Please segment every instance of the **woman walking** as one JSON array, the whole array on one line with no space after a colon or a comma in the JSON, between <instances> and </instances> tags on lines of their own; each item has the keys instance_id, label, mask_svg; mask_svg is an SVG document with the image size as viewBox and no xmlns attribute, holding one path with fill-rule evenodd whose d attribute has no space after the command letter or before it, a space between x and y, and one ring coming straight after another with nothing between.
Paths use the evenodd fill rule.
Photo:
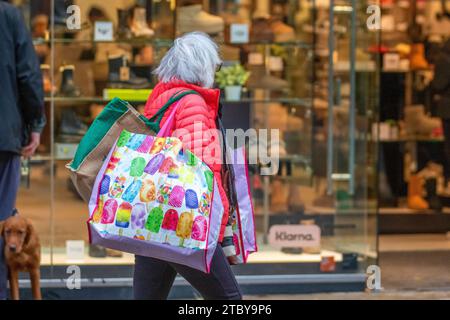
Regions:
<instances>
[{"instance_id":1,"label":"woman walking","mask_svg":"<svg viewBox=\"0 0 450 320\"><path fill-rule=\"evenodd\" d=\"M213 257L209 274L178 264L164 261L153 258L140 256L135 256L134 287L134 293L135 299L145 299L154 300L167 299L177 273L184 277L206 299L217 299L237 300L242 298L240 290L230 266L234 258L234 247L230 245L232 233L229 223L229 205L228 198L222 183L221 146L217 131L216 121L218 116L220 92L218 89L213 89L215 74L222 62L218 53L218 46L204 33L190 33L175 40L173 47L168 51L155 71L160 81L153 90L145 109L145 116L151 118L171 98L178 94L188 91L194 91L198 94L189 94L181 100L176 111L174 125L171 134L178 137L183 143L184 147L190 150L211 168L215 177L224 207L224 213L219 240L222 246L218 245ZM160 125L163 125L176 105L172 105L165 113Z\"/></svg>"}]
</instances>

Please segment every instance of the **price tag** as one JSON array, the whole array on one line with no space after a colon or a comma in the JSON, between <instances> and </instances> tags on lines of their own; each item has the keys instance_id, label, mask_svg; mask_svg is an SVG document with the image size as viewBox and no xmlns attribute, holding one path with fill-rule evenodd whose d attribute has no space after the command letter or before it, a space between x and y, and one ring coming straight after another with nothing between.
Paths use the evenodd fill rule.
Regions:
<instances>
[{"instance_id":1,"label":"price tag","mask_svg":"<svg viewBox=\"0 0 450 320\"><path fill-rule=\"evenodd\" d=\"M269 70L275 72L280 72L284 70L284 66L283 59L280 57L271 56L270 58L269 56Z\"/></svg>"},{"instance_id":2,"label":"price tag","mask_svg":"<svg viewBox=\"0 0 450 320\"><path fill-rule=\"evenodd\" d=\"M94 41L113 41L114 36L113 38L114 32L113 23L109 21L96 21L95 24Z\"/></svg>"},{"instance_id":3,"label":"price tag","mask_svg":"<svg viewBox=\"0 0 450 320\"><path fill-rule=\"evenodd\" d=\"M129 81L130 77L130 68L126 66L122 66L121 68L120 66L120 81Z\"/></svg>"},{"instance_id":4,"label":"price tag","mask_svg":"<svg viewBox=\"0 0 450 320\"><path fill-rule=\"evenodd\" d=\"M383 66L384 70L396 70L400 69L400 58L399 54L395 53L385 53L383 57Z\"/></svg>"},{"instance_id":5,"label":"price tag","mask_svg":"<svg viewBox=\"0 0 450 320\"><path fill-rule=\"evenodd\" d=\"M248 43L249 41L249 26L246 24L231 24L230 29L230 42L233 43L237 44Z\"/></svg>"},{"instance_id":6,"label":"price tag","mask_svg":"<svg viewBox=\"0 0 450 320\"><path fill-rule=\"evenodd\" d=\"M263 65L264 63L264 58L263 54L259 53L250 53L248 56L248 61L249 65Z\"/></svg>"},{"instance_id":7,"label":"price tag","mask_svg":"<svg viewBox=\"0 0 450 320\"><path fill-rule=\"evenodd\" d=\"M84 260L84 258L85 242L82 240L70 240L66 241L66 252L67 260Z\"/></svg>"}]
</instances>

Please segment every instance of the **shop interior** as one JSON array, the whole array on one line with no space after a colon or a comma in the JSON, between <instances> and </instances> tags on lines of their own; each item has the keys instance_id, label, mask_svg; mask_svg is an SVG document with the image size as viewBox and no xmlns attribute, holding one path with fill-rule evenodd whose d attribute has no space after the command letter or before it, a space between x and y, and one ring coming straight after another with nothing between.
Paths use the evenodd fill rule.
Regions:
<instances>
[{"instance_id":1,"label":"shop interior","mask_svg":"<svg viewBox=\"0 0 450 320\"><path fill-rule=\"evenodd\" d=\"M46 111L48 122L38 154L22 165L22 185L17 206L36 225L43 247L43 265L66 265L72 262L67 249L69 241L84 241L85 250L80 265L132 265L133 256L89 245L86 224L88 209L75 190L65 166L72 158L79 142L103 107L115 96L121 97L141 111L156 80L152 72L176 36L192 31L202 31L211 35L219 44L225 68L235 77L245 77L238 94L218 81L223 90L224 122L227 128L267 128L280 130L281 142L268 145L267 149L280 151L280 168L274 176L259 175L259 166L251 166L252 189L260 251L250 256L249 263L302 263L316 266L310 272L360 272L376 261L378 250L408 250L413 242L423 249L450 249L447 233L450 229L450 185L446 185L444 169L450 167L444 147L449 136L444 135L443 122L434 109L431 83L434 78L433 64L450 32L450 1L388 0L379 1L321 0L131 0L109 1L85 0L61 1L39 0L16 0L29 24L44 77ZM321 232L321 247L275 248L266 241L271 226L284 224L319 225ZM67 8L70 4L81 7L81 27L74 30L67 29ZM381 7L381 28L370 30L366 24L370 4ZM100 30L103 25L112 32L111 39L102 38ZM249 140L248 155L258 151ZM129 70L125 80L121 72L122 68Z\"/></svg>"},{"instance_id":2,"label":"shop interior","mask_svg":"<svg viewBox=\"0 0 450 320\"><path fill-rule=\"evenodd\" d=\"M383 55L380 86L379 143L380 174L378 187L379 193L379 231L381 236L380 249L385 247L387 251L446 251L449 247L449 204L450 187L449 183L450 153L448 146L448 120L440 103L443 94L439 90L436 79L443 73L435 67L444 51L450 35L450 1L382 1L382 27L380 51Z\"/></svg>"}]
</instances>

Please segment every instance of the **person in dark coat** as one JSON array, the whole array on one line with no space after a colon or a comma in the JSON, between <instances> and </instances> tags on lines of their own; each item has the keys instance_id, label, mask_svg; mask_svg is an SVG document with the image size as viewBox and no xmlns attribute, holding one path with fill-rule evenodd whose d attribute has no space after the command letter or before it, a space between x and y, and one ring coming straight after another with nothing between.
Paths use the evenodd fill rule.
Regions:
<instances>
[{"instance_id":1,"label":"person in dark coat","mask_svg":"<svg viewBox=\"0 0 450 320\"><path fill-rule=\"evenodd\" d=\"M0 125L0 222L11 216L15 207L16 197L19 186L21 157L32 157L40 143L40 134L45 124L44 101L43 85L39 62L34 50L31 37L20 11L10 4L0 1L0 110L1 114ZM7 298L7 269L3 260L3 240L0 235L0 300Z\"/></svg>"},{"instance_id":2,"label":"person in dark coat","mask_svg":"<svg viewBox=\"0 0 450 320\"><path fill-rule=\"evenodd\" d=\"M441 118L443 123L444 133L445 138L444 149L445 158L446 162L444 166L445 170L445 176L447 184L447 190L449 190L450 184L450 39L448 39L437 58L435 68L435 76L432 85L435 92L438 96L437 112L437 116Z\"/></svg>"}]
</instances>

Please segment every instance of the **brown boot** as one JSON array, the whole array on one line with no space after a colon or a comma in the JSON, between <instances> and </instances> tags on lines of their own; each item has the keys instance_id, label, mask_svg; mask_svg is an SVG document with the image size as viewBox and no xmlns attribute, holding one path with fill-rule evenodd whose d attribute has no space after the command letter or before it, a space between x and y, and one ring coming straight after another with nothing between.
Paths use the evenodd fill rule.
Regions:
<instances>
[{"instance_id":1,"label":"brown boot","mask_svg":"<svg viewBox=\"0 0 450 320\"><path fill-rule=\"evenodd\" d=\"M419 175L426 181L428 179L436 179L437 183L437 193L440 195L445 193L445 185L444 166L440 164L430 161L425 168L421 170L418 174Z\"/></svg>"},{"instance_id":2,"label":"brown boot","mask_svg":"<svg viewBox=\"0 0 450 320\"><path fill-rule=\"evenodd\" d=\"M46 64L44 64L40 66L42 75L43 75L43 86L45 95L49 96L53 91L53 93L56 92L56 89L52 84L50 77L50 66Z\"/></svg>"},{"instance_id":3,"label":"brown boot","mask_svg":"<svg viewBox=\"0 0 450 320\"><path fill-rule=\"evenodd\" d=\"M272 29L271 30L270 20L267 18L255 18L252 23L250 35L251 42L257 43L262 42L273 42L275 39L275 35Z\"/></svg>"},{"instance_id":4,"label":"brown boot","mask_svg":"<svg viewBox=\"0 0 450 320\"><path fill-rule=\"evenodd\" d=\"M430 66L425 58L425 51L424 44L420 43L416 43L418 44L413 44L411 48L411 52L410 61L411 69L415 70L426 69Z\"/></svg>"},{"instance_id":5,"label":"brown boot","mask_svg":"<svg viewBox=\"0 0 450 320\"><path fill-rule=\"evenodd\" d=\"M409 182L408 189L408 197L407 201L408 205L409 208L415 210L425 210L429 208L429 204L427 202L423 197L423 178L418 175L411 175Z\"/></svg>"},{"instance_id":6,"label":"brown boot","mask_svg":"<svg viewBox=\"0 0 450 320\"><path fill-rule=\"evenodd\" d=\"M294 29L280 20L278 19L273 19L270 23L270 27L273 33L274 33L274 37L276 42L290 42L295 41L296 37Z\"/></svg>"}]
</instances>

